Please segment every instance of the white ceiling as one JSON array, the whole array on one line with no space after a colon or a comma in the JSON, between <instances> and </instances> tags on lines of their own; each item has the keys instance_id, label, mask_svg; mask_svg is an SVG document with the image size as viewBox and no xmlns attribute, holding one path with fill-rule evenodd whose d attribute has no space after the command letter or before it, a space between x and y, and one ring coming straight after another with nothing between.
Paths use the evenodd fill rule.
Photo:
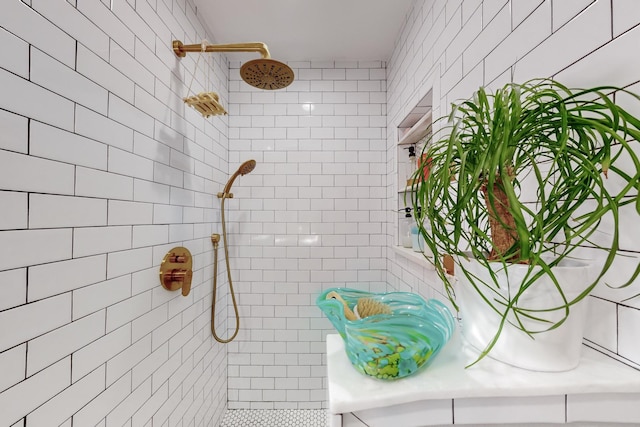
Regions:
<instances>
[{"instance_id":1,"label":"white ceiling","mask_svg":"<svg viewBox=\"0 0 640 427\"><path fill-rule=\"evenodd\" d=\"M199 12L218 43L262 42L267 44L273 58L284 61L388 60L413 0L195 0ZM247 58L246 54L239 54L238 60ZM233 60L235 54L230 54L228 59Z\"/></svg>"}]
</instances>

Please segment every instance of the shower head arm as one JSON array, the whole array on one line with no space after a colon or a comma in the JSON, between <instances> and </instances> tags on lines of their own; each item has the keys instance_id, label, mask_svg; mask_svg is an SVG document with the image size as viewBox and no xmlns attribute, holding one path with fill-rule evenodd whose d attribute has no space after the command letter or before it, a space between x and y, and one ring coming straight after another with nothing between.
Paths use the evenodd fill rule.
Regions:
<instances>
[{"instance_id":1,"label":"shower head arm","mask_svg":"<svg viewBox=\"0 0 640 427\"><path fill-rule=\"evenodd\" d=\"M249 42L247 43L224 44L212 45L206 45L204 52L259 52L263 59L270 59L270 53L266 44L259 42ZM184 45L180 40L173 40L173 52L179 57L185 57L187 52L202 52L202 44L196 44Z\"/></svg>"}]
</instances>

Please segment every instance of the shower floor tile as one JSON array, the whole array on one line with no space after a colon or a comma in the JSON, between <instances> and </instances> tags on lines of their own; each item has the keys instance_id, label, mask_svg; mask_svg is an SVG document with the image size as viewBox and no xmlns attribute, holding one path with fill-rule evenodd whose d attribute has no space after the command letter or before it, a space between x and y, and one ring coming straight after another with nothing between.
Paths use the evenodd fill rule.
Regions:
<instances>
[{"instance_id":1,"label":"shower floor tile","mask_svg":"<svg viewBox=\"0 0 640 427\"><path fill-rule=\"evenodd\" d=\"M328 423L327 419L326 410L286 410L244 410L227 410L220 427L327 427Z\"/></svg>"}]
</instances>

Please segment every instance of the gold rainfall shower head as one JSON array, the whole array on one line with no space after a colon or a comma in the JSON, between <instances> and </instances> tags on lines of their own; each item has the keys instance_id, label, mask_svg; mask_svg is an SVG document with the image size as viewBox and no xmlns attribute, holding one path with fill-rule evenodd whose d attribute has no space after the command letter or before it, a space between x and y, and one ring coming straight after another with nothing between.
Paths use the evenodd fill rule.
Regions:
<instances>
[{"instance_id":1,"label":"gold rainfall shower head","mask_svg":"<svg viewBox=\"0 0 640 427\"><path fill-rule=\"evenodd\" d=\"M293 70L287 65L271 58L266 44L258 42L230 44L208 45L203 49L203 44L197 44L185 45L180 41L174 39L173 44L174 53L179 57L185 57L187 52L259 52L263 58L248 61L240 68L240 74L243 80L248 84L257 88L269 90L280 89L285 88L293 82L295 76Z\"/></svg>"}]
</instances>

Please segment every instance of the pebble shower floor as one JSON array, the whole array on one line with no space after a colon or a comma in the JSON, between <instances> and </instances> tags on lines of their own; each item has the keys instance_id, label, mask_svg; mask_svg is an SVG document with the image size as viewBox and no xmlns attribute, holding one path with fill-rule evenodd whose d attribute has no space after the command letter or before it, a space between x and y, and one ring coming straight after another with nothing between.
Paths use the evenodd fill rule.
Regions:
<instances>
[{"instance_id":1,"label":"pebble shower floor","mask_svg":"<svg viewBox=\"0 0 640 427\"><path fill-rule=\"evenodd\" d=\"M327 427L328 423L327 419L326 410L246 410L227 410L220 427Z\"/></svg>"}]
</instances>

